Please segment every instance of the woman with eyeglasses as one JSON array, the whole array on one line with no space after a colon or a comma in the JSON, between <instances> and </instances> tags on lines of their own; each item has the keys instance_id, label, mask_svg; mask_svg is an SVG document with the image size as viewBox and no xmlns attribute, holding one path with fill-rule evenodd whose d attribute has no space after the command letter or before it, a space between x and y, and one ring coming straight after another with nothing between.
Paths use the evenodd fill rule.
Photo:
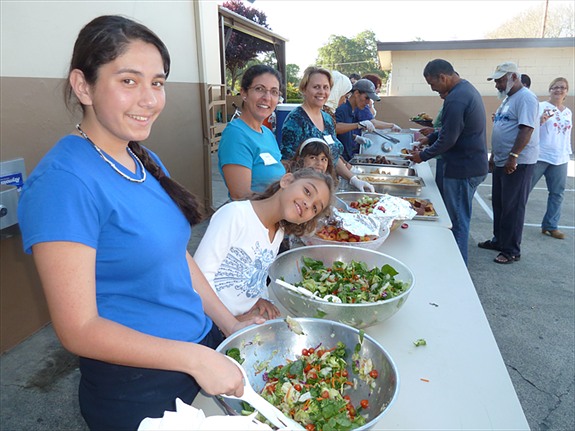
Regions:
<instances>
[{"instance_id":1,"label":"woman with eyeglasses","mask_svg":"<svg viewBox=\"0 0 575 431\"><path fill-rule=\"evenodd\" d=\"M219 168L229 192L231 200L239 200L247 198L255 192L263 192L268 186L281 178L286 172L281 160L281 154L275 136L271 130L263 125L264 120L268 118L274 111L278 103L281 92L281 77L278 71L267 65L260 64L250 67L244 74L241 81L242 111L241 117L235 119L228 124L224 130L219 144L218 155Z\"/></svg>"},{"instance_id":2,"label":"woman with eyeglasses","mask_svg":"<svg viewBox=\"0 0 575 431\"><path fill-rule=\"evenodd\" d=\"M565 234L558 229L558 225L561 213L561 209L568 171L568 163L572 154L571 145L572 111L563 104L569 89L568 81L563 76L553 80L549 86L549 101L539 102L540 126L539 156L533 174L531 187L533 189L542 176L545 176L548 193L547 208L541 224L542 234L558 239L564 239Z\"/></svg>"}]
</instances>

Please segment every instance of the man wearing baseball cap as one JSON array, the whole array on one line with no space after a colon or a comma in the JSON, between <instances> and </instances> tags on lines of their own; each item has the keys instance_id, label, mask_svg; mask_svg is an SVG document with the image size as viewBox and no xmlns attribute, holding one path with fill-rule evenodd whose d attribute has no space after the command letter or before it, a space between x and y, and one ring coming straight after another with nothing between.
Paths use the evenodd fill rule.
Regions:
<instances>
[{"instance_id":1,"label":"man wearing baseball cap","mask_svg":"<svg viewBox=\"0 0 575 431\"><path fill-rule=\"evenodd\" d=\"M478 244L480 248L495 250L500 252L494 261L500 264L509 264L519 260L521 255L520 247L525 214L525 209L530 189L532 173L538 158L539 138L538 98L530 90L523 86L517 65L512 62L506 62L497 66L492 75L486 80L493 80L502 102L495 114L492 135L492 150L489 162L489 167L492 174L493 238Z\"/></svg>"}]
</instances>

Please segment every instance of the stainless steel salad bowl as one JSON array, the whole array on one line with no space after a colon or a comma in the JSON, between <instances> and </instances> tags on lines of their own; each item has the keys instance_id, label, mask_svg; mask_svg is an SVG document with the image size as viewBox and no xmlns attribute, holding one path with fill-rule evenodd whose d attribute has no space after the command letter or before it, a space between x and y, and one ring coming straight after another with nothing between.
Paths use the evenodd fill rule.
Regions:
<instances>
[{"instance_id":1,"label":"stainless steel salad bowl","mask_svg":"<svg viewBox=\"0 0 575 431\"><path fill-rule=\"evenodd\" d=\"M369 327L392 317L404 304L412 290L415 283L415 277L410 268L400 261L392 257L374 250L338 245L317 245L297 248L283 253L278 256L269 268L270 288L273 293L281 303L294 317L317 317L341 322L359 328ZM329 302L312 298L293 291L277 283L276 279L282 279L288 283L293 284L302 281L301 268L304 267L302 257L309 257L313 259L322 261L326 267L331 266L334 261L342 261L346 263L353 261L365 262L369 269L389 263L398 273L395 279L409 283L406 291L396 297L384 301L350 304Z\"/></svg>"},{"instance_id":2,"label":"stainless steel salad bowl","mask_svg":"<svg viewBox=\"0 0 575 431\"><path fill-rule=\"evenodd\" d=\"M363 360L371 359L374 368L379 374L372 388L363 380L353 373L351 358L355 347L360 341L360 331L347 325L332 321L312 318L292 318L304 333L299 333L283 319L270 320L261 325L252 325L233 334L215 349L222 353L234 348L239 349L244 368L255 391L260 392L265 384L264 377L265 371L294 359L301 354L303 349L320 346L331 349L338 342L343 342L346 347L347 370L351 379L357 379L357 387L348 389L347 393L354 405L358 405L363 398L369 400L369 407L361 413L366 417L366 424L355 430L367 430L372 428L389 409L397 397L399 386L399 378L395 363L382 346L368 335L363 335L359 355ZM240 400L217 398L228 414L240 414L242 409Z\"/></svg>"}]
</instances>

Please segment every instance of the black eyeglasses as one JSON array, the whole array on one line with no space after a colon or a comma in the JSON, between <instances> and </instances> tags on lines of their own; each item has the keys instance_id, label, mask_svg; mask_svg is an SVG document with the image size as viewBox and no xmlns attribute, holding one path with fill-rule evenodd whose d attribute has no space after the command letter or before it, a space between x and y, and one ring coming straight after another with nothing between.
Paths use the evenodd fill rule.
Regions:
<instances>
[{"instance_id":1,"label":"black eyeglasses","mask_svg":"<svg viewBox=\"0 0 575 431\"><path fill-rule=\"evenodd\" d=\"M275 88L269 89L262 85L255 85L257 86L250 87L247 89L252 89L260 96L264 96L269 92L270 96L274 98L279 98L280 94L280 93L279 89Z\"/></svg>"}]
</instances>

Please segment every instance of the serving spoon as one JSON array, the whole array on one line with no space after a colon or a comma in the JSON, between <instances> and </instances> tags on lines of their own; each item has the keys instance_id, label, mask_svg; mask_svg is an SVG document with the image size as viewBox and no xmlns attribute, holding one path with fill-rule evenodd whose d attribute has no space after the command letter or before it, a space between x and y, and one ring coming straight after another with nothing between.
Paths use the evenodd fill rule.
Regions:
<instances>
[{"instance_id":1,"label":"serving spoon","mask_svg":"<svg viewBox=\"0 0 575 431\"><path fill-rule=\"evenodd\" d=\"M357 209L350 206L349 204L339 197L334 195L335 200L339 202L340 204L344 206L345 210L349 212L350 213L357 213L361 212Z\"/></svg>"},{"instance_id":2,"label":"serving spoon","mask_svg":"<svg viewBox=\"0 0 575 431\"><path fill-rule=\"evenodd\" d=\"M221 396L229 398L242 400L248 403L275 426L283 430L305 430L305 428L295 421L284 414L277 408L266 400L253 389L250 383L247 375L243 367L234 359L228 356L225 356L239 368L243 376L244 386L244 394L239 398L232 395L228 395L222 394Z\"/></svg>"}]
</instances>

